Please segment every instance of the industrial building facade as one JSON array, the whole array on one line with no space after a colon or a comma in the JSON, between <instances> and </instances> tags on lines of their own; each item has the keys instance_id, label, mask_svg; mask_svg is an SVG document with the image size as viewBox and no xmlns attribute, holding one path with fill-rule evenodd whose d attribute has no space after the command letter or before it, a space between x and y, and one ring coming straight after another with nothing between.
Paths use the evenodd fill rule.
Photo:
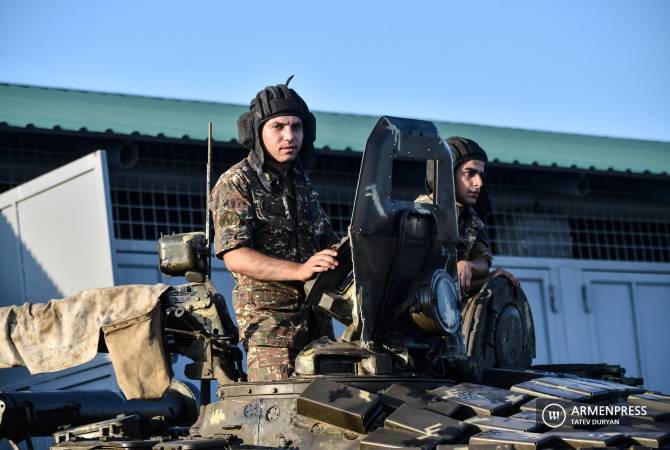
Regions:
<instances>
[{"instance_id":1,"label":"industrial building facade","mask_svg":"<svg viewBox=\"0 0 670 450\"><path fill-rule=\"evenodd\" d=\"M493 205L488 227L496 263L518 274L532 306L537 338L537 363L580 362L609 362L624 365L630 376L644 376L652 388L670 391L670 331L666 325L670 306L670 143L616 139L436 122L443 136L462 135L478 141L490 156L486 182ZM156 240L163 233L203 230L205 212L206 126L214 121L213 180L247 154L236 141L236 117L244 110L242 106L160 99L0 84L0 193L102 148L106 153L115 265L114 284L151 283L163 280L157 269ZM347 233L365 138L377 121L375 117L317 113L317 160L309 175L338 234ZM424 167L408 164L398 171L393 190L409 199L424 190ZM220 262L214 270L221 291L230 299L231 279Z\"/></svg>"}]
</instances>

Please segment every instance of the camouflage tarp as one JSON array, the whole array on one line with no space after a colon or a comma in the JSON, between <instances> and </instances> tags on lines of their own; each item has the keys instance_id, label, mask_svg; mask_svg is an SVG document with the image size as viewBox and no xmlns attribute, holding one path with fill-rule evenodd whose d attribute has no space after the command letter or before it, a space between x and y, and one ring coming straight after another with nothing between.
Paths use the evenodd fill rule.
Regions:
<instances>
[{"instance_id":1,"label":"camouflage tarp","mask_svg":"<svg viewBox=\"0 0 670 450\"><path fill-rule=\"evenodd\" d=\"M52 300L47 303L26 303L21 306L0 307L0 369L24 365L34 374L61 370L88 362L96 356L101 330L110 355L119 386L128 399L137 398L150 399L162 397L169 387L172 373L162 344L160 297L168 288L166 284L150 285L132 285L86 290L65 299Z\"/></svg>"}]
</instances>

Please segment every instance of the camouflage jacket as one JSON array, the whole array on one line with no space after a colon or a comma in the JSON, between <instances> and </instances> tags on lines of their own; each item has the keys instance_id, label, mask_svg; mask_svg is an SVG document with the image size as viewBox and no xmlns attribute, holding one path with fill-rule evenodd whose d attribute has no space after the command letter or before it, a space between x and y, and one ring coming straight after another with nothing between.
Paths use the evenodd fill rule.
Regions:
<instances>
[{"instance_id":1,"label":"camouflage jacket","mask_svg":"<svg viewBox=\"0 0 670 450\"><path fill-rule=\"evenodd\" d=\"M297 168L290 168L285 178L271 167L264 165L260 173L254 169L247 158L225 172L212 190L210 201L215 232L214 245L216 257L222 258L225 252L241 247L249 247L269 256L301 263L305 261L315 253L336 243L338 239L306 176ZM299 347L309 342L307 326L309 319L304 303L303 282L260 281L241 274L232 273L237 285L233 292L233 299L242 339L246 345L265 345L283 347ZM265 182L261 182L260 176L265 177Z\"/></svg>"},{"instance_id":2,"label":"camouflage jacket","mask_svg":"<svg viewBox=\"0 0 670 450\"><path fill-rule=\"evenodd\" d=\"M457 261L467 260L470 261L481 258L487 261L490 268L492 261L492 257L490 249L490 243L486 231L484 222L478 216L472 207L468 206L459 212L458 217L458 228ZM432 196L429 194L425 194L418 197L415 201L421 203L432 203Z\"/></svg>"},{"instance_id":3,"label":"camouflage jacket","mask_svg":"<svg viewBox=\"0 0 670 450\"><path fill-rule=\"evenodd\" d=\"M466 260L471 261L477 259L484 259L491 267L492 259L490 248L490 243L485 229L485 225L471 206L467 206L459 213L458 222L459 239L457 249L457 261Z\"/></svg>"}]
</instances>

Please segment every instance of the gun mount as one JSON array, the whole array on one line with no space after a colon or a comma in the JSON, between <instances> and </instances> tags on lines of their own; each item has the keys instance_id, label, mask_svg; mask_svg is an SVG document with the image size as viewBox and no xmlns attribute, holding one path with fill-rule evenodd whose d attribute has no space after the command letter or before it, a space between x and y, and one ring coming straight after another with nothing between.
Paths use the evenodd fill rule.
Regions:
<instances>
[{"instance_id":1,"label":"gun mount","mask_svg":"<svg viewBox=\"0 0 670 450\"><path fill-rule=\"evenodd\" d=\"M640 388L641 380L628 378L620 367L605 365L568 365L529 367L535 350L533 320L525 295L502 278L492 279L478 294L462 303L455 277L456 219L450 151L431 123L387 117L380 118L365 147L349 236L339 245L337 269L317 276L306 300L346 326L344 334L337 342L322 338L305 347L296 360L296 374L286 382L250 383L243 381L236 330L220 296L208 280L198 248L205 241L195 235L169 237L163 242L161 267L175 275L186 276L193 283L167 290L161 300L167 349L194 359L186 375L195 378L219 380L218 400L201 407L197 420L181 438L174 428L151 430L139 426L145 419L109 418L85 428L69 428L56 434L53 449L80 447L146 449L250 448L337 449L415 448L434 449L444 444L501 445L505 448L660 447L670 444L670 396ZM437 194L431 205L393 197L394 163L404 160L433 161ZM618 416L619 425L573 423L557 426L541 419L549 402L564 408L605 405L646 407L645 417ZM117 430L102 441L95 430L110 430L110 419Z\"/></svg>"}]
</instances>

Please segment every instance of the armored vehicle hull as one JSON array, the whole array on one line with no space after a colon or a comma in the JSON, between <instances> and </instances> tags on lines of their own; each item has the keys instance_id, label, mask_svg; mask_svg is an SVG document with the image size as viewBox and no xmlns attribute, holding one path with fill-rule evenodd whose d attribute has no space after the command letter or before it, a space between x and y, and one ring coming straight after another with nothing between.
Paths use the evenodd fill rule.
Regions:
<instances>
[{"instance_id":1,"label":"armored vehicle hull","mask_svg":"<svg viewBox=\"0 0 670 450\"><path fill-rule=\"evenodd\" d=\"M486 384L458 383L438 379L385 376L337 376L302 378L273 383L238 383L218 388L220 400L202 407L198 419L188 432L177 438L177 432L161 436L140 435L109 436L107 421L87 426L88 436L69 432L69 440L64 440L65 432L55 433L57 443L51 449L78 448L180 449L213 448L369 449L396 448L447 449L466 446L499 445L503 448L535 449L550 448L640 447L659 448L670 446L670 397L648 392L642 388L615 382L536 370L492 369L485 373ZM603 365L589 365L579 369L603 370ZM564 416L549 416L553 410L566 412ZM611 375L613 366L606 366Z\"/></svg>"},{"instance_id":2,"label":"armored vehicle hull","mask_svg":"<svg viewBox=\"0 0 670 450\"><path fill-rule=\"evenodd\" d=\"M492 370L487 373L487 379L496 380L506 388L472 383L455 383L437 379L390 377L324 377L269 384L243 384L220 388L221 400L205 407L197 430L202 437L215 439L229 433L246 444L266 448L296 448L361 449L414 447L428 449L446 445L505 445L509 448L539 448L616 447L645 446L655 448L670 445L670 397L647 393L644 389L613 382L583 378L572 375L528 370ZM584 406L613 405L628 406L606 415L581 413ZM567 415L554 420L547 415L554 405L560 405ZM571 409L577 407L577 414L571 414Z\"/></svg>"}]
</instances>

